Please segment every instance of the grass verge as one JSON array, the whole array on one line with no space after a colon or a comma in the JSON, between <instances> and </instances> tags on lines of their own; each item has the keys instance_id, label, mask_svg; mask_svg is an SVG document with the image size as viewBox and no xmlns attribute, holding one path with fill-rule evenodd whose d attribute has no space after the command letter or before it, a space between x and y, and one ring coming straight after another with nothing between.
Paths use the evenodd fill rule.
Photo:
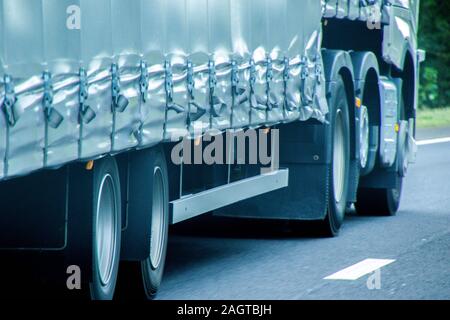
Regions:
<instances>
[{"instance_id":1,"label":"grass verge","mask_svg":"<svg viewBox=\"0 0 450 320\"><path fill-rule=\"evenodd\" d=\"M450 106L445 108L431 109L419 109L417 115L417 124L418 128L433 128L450 127Z\"/></svg>"}]
</instances>

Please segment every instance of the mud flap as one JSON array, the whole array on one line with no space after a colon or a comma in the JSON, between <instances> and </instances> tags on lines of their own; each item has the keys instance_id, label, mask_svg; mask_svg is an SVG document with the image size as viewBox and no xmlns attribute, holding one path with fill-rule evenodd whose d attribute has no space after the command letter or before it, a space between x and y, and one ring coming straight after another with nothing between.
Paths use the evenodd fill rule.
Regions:
<instances>
[{"instance_id":1,"label":"mud flap","mask_svg":"<svg viewBox=\"0 0 450 320\"><path fill-rule=\"evenodd\" d=\"M321 220L326 216L328 192L328 175L330 171L330 158L331 150L329 146L327 137L330 131L328 124L318 124L313 120L304 123L296 122L280 127L280 168L289 168L289 187L243 201L214 212L216 216L265 219L308 220Z\"/></svg>"}]
</instances>

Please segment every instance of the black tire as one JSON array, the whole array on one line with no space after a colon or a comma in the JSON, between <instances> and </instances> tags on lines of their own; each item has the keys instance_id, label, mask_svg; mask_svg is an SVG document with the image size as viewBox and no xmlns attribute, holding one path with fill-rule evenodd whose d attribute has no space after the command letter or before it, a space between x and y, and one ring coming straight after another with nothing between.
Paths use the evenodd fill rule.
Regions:
<instances>
[{"instance_id":1,"label":"black tire","mask_svg":"<svg viewBox=\"0 0 450 320\"><path fill-rule=\"evenodd\" d=\"M166 260L169 228L169 187L167 167L165 156L162 148L156 148L153 158L150 164L154 167L153 186L151 191L152 201L152 226L150 250L149 257L145 260L141 262L141 270L143 285L145 296L149 299L154 298L161 284ZM160 236L155 236L157 230L161 232ZM160 216L160 220L156 219L156 215ZM156 221L157 225L153 225Z\"/></svg>"},{"instance_id":2,"label":"black tire","mask_svg":"<svg viewBox=\"0 0 450 320\"><path fill-rule=\"evenodd\" d=\"M375 216L395 216L399 210L403 188L403 183L404 175L402 176L400 172L406 173L407 168L400 168L400 166L405 166L405 160L407 165L407 150L405 149L407 145L407 133L406 128L403 128L399 137L400 140L397 147L397 184L395 188L382 188L378 189L372 188L360 188L358 191L357 202L355 205L358 215ZM401 103L400 120L405 121L406 116L404 102L402 99Z\"/></svg>"},{"instance_id":3,"label":"black tire","mask_svg":"<svg viewBox=\"0 0 450 320\"><path fill-rule=\"evenodd\" d=\"M359 215L380 216L395 216L399 208L402 192L403 183L403 179L399 177L397 187L393 189L377 189L361 188L358 193L358 200L356 204L356 210Z\"/></svg>"},{"instance_id":4,"label":"black tire","mask_svg":"<svg viewBox=\"0 0 450 320\"><path fill-rule=\"evenodd\" d=\"M332 150L331 163L328 180L329 189L328 202L328 210L326 218L321 224L320 229L325 236L333 237L338 235L344 220L347 206L350 165L350 139L349 106L343 79L339 79L335 85L334 90L329 99L330 115L331 138Z\"/></svg>"},{"instance_id":5,"label":"black tire","mask_svg":"<svg viewBox=\"0 0 450 320\"><path fill-rule=\"evenodd\" d=\"M118 168L115 159L111 157L107 157L95 162L93 170L89 171L79 164L74 165L71 171L69 201L69 214L68 247L66 251L66 266L73 265L80 267L82 279L81 289L69 290L69 297L96 300L112 300L114 296L118 273L120 257L122 224L121 203L121 191Z\"/></svg>"}]
</instances>

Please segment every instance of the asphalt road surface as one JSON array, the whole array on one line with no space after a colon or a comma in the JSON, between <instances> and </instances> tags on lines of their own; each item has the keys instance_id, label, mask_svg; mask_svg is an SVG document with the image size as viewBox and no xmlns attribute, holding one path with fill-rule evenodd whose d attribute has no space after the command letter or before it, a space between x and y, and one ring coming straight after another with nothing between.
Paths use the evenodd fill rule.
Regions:
<instances>
[{"instance_id":1,"label":"asphalt road surface","mask_svg":"<svg viewBox=\"0 0 450 320\"><path fill-rule=\"evenodd\" d=\"M359 299L450 299L450 142L420 146L417 163L411 168L407 179L400 211L396 217L361 217L349 214L338 238L319 238L306 232L294 233L286 223L280 223L233 220L205 217L179 225L171 233L165 276L158 299ZM429 139L450 135L450 130L427 130L419 133L419 139ZM357 266L343 272L356 280L330 280L325 278L363 261L367 268ZM367 259L388 259L387 265L376 271L372 268L374 261Z\"/></svg>"}]
</instances>

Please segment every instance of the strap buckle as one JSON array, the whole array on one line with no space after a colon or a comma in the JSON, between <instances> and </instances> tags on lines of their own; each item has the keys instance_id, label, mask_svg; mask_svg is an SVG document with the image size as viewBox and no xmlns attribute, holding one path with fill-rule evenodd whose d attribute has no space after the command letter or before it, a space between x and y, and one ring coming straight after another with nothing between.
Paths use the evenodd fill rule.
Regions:
<instances>
[{"instance_id":1,"label":"strap buckle","mask_svg":"<svg viewBox=\"0 0 450 320\"><path fill-rule=\"evenodd\" d=\"M307 58L302 56L300 64L301 66L301 80L306 80L309 76L309 72Z\"/></svg>"},{"instance_id":2,"label":"strap buckle","mask_svg":"<svg viewBox=\"0 0 450 320\"><path fill-rule=\"evenodd\" d=\"M210 60L208 64L209 81L208 79L208 81L210 90L214 90L217 84L217 77L216 73L215 62L212 60Z\"/></svg>"},{"instance_id":3,"label":"strap buckle","mask_svg":"<svg viewBox=\"0 0 450 320\"><path fill-rule=\"evenodd\" d=\"M5 90L3 103L2 105L7 121L7 122L10 126L14 126L17 122L18 120L18 116L14 109L15 103L17 102L17 98L15 93L13 80L11 76L7 75L4 75L4 90Z\"/></svg>"},{"instance_id":4,"label":"strap buckle","mask_svg":"<svg viewBox=\"0 0 450 320\"><path fill-rule=\"evenodd\" d=\"M187 63L187 88L190 100L194 100L194 90L195 86L194 75L194 69L192 61L189 60Z\"/></svg>"},{"instance_id":5,"label":"strap buckle","mask_svg":"<svg viewBox=\"0 0 450 320\"><path fill-rule=\"evenodd\" d=\"M236 90L240 82L240 80L238 66L237 62L234 59L231 64L232 69L231 72L231 80L233 89Z\"/></svg>"},{"instance_id":6,"label":"strap buckle","mask_svg":"<svg viewBox=\"0 0 450 320\"><path fill-rule=\"evenodd\" d=\"M44 109L46 120L49 126L55 129L58 128L64 119L62 115L54 108L52 107L54 99L53 84L52 79L52 75L49 71L45 71L42 76L44 89L42 101Z\"/></svg>"},{"instance_id":7,"label":"strap buckle","mask_svg":"<svg viewBox=\"0 0 450 320\"><path fill-rule=\"evenodd\" d=\"M290 79L291 77L290 74L290 59L287 57L285 57L284 60L283 80L286 84Z\"/></svg>"},{"instance_id":8,"label":"strap buckle","mask_svg":"<svg viewBox=\"0 0 450 320\"><path fill-rule=\"evenodd\" d=\"M111 83L113 112L114 114L116 111L123 112L125 111L129 103L128 99L123 95L119 92L121 92L120 78L118 65L114 63L114 64L111 65L111 69L112 85Z\"/></svg>"},{"instance_id":9,"label":"strap buckle","mask_svg":"<svg viewBox=\"0 0 450 320\"><path fill-rule=\"evenodd\" d=\"M250 80L249 78L251 93L253 94L255 90L256 80L256 67L255 62L252 58L250 61Z\"/></svg>"},{"instance_id":10,"label":"strap buckle","mask_svg":"<svg viewBox=\"0 0 450 320\"><path fill-rule=\"evenodd\" d=\"M272 81L274 77L273 66L273 62L271 58L269 56L266 61L266 65L267 69L266 74L266 80L268 84L268 86L270 86L270 82Z\"/></svg>"},{"instance_id":11,"label":"strap buckle","mask_svg":"<svg viewBox=\"0 0 450 320\"><path fill-rule=\"evenodd\" d=\"M164 64L165 74L165 88L167 100L168 103L172 103L173 101L173 76L170 62L166 60Z\"/></svg>"},{"instance_id":12,"label":"strap buckle","mask_svg":"<svg viewBox=\"0 0 450 320\"><path fill-rule=\"evenodd\" d=\"M96 116L95 112L91 107L86 104L89 97L87 74L86 70L84 68L80 68L79 73L79 88L80 118L80 122L85 122L83 123L89 124Z\"/></svg>"},{"instance_id":13,"label":"strap buckle","mask_svg":"<svg viewBox=\"0 0 450 320\"><path fill-rule=\"evenodd\" d=\"M174 103L173 94L173 75L171 63L167 60L164 62L165 76L165 80L166 102L166 107L168 110L172 110L179 114L185 112L184 107Z\"/></svg>"},{"instance_id":14,"label":"strap buckle","mask_svg":"<svg viewBox=\"0 0 450 320\"><path fill-rule=\"evenodd\" d=\"M202 107L193 100L195 100L194 91L195 87L194 72L194 66L191 60L187 60L187 80L188 104L188 113L186 121L188 127L193 122L198 121L206 112L205 108ZM192 111L192 107L196 108L196 112L194 114Z\"/></svg>"},{"instance_id":15,"label":"strap buckle","mask_svg":"<svg viewBox=\"0 0 450 320\"><path fill-rule=\"evenodd\" d=\"M322 69L320 65L321 64L317 64L315 69L315 73L317 81L317 84L321 84L322 74Z\"/></svg>"},{"instance_id":16,"label":"strap buckle","mask_svg":"<svg viewBox=\"0 0 450 320\"><path fill-rule=\"evenodd\" d=\"M142 60L140 63L140 78L139 82L140 88L141 98L144 103L146 102L146 94L148 90L149 84L149 75L146 62Z\"/></svg>"}]
</instances>

